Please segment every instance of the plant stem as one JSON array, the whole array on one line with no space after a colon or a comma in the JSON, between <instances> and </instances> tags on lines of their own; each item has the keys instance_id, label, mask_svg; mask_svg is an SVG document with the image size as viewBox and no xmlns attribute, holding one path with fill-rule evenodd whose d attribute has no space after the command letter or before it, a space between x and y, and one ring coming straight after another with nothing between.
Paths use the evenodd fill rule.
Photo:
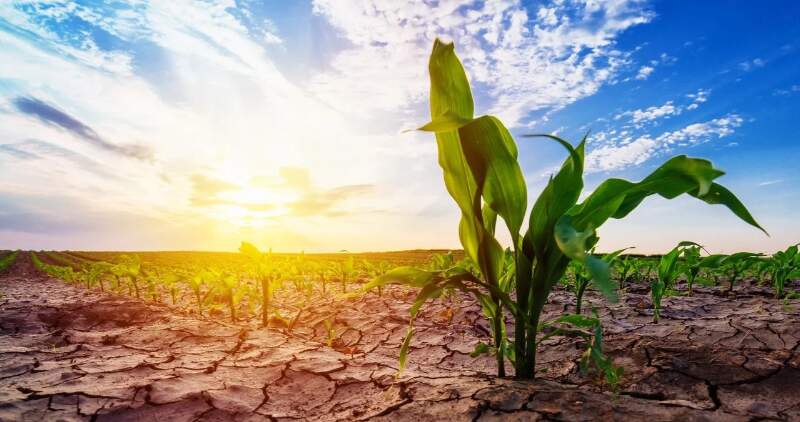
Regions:
<instances>
[{"instance_id":1,"label":"plant stem","mask_svg":"<svg viewBox=\"0 0 800 422\"><path fill-rule=\"evenodd\" d=\"M234 301L234 295L233 290L231 287L228 291L229 306L231 315L231 318L232 322L236 323L237 321L236 311Z\"/></svg>"},{"instance_id":2,"label":"plant stem","mask_svg":"<svg viewBox=\"0 0 800 422\"><path fill-rule=\"evenodd\" d=\"M504 320L503 316L502 305L499 300L493 296L492 298L496 305L497 309L493 322L494 327L493 328L496 352L498 377L506 377L505 370L503 345Z\"/></svg>"},{"instance_id":3,"label":"plant stem","mask_svg":"<svg viewBox=\"0 0 800 422\"><path fill-rule=\"evenodd\" d=\"M262 278L261 282L262 288L262 326L266 328L269 326L269 321L268 310L270 302L269 291L269 280L266 278Z\"/></svg>"},{"instance_id":4,"label":"plant stem","mask_svg":"<svg viewBox=\"0 0 800 422\"><path fill-rule=\"evenodd\" d=\"M588 278L587 280L581 281L578 287L576 294L576 314L580 315L582 310L582 299L584 295L585 291L588 286Z\"/></svg>"}]
</instances>

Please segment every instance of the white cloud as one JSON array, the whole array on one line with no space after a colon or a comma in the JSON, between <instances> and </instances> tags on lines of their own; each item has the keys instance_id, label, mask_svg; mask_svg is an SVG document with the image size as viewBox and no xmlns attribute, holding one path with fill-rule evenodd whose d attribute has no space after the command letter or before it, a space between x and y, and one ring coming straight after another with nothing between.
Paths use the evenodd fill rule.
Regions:
<instances>
[{"instance_id":1,"label":"white cloud","mask_svg":"<svg viewBox=\"0 0 800 422\"><path fill-rule=\"evenodd\" d=\"M661 65L666 66L671 66L677 62L677 58L670 55L666 53L661 53L658 58L650 60L648 65L641 66L634 77L637 80L647 80L657 67ZM626 78L625 81L630 80L630 78Z\"/></svg>"},{"instance_id":2,"label":"white cloud","mask_svg":"<svg viewBox=\"0 0 800 422\"><path fill-rule=\"evenodd\" d=\"M593 94L603 85L612 81L621 66L627 63L627 54L614 49L614 41L621 32L632 26L650 21L652 15L639 1L588 2L559 1L539 8L533 18L519 1L470 2L449 1L427 4L415 1L362 1L316 0L313 11L328 20L352 46L338 53L334 58L328 71L313 78L311 90L328 104L343 110L358 110L368 116L381 111L395 111L423 103L428 88L426 65L430 47L435 37L455 40L457 49L475 86L483 89L488 97L488 112L498 114L510 126L524 125L523 119L531 111L551 111Z\"/></svg>"},{"instance_id":3,"label":"white cloud","mask_svg":"<svg viewBox=\"0 0 800 422\"><path fill-rule=\"evenodd\" d=\"M385 218L408 218L378 211L386 209L404 209L408 214L416 211L408 198L431 196L423 181L437 177L435 151L420 135L365 131L356 125L358 113L352 109L348 115L326 106L284 76L266 52L266 40L228 12L236 5L231 1L190 2L153 2L135 12L148 30L135 34L119 28L120 36L133 43L143 40L162 57L155 81L130 67L98 65L97 57L108 52L95 51L92 36L79 32L45 32L33 17L11 6L0 6L0 19L14 19L14 25L38 30L24 33L0 30L0 79L13 82L0 85L0 151L0 195L26 191L35 197L52 198L52 207L59 207L58 198L91 205L94 210L115 215L136 215L182 231L184 237L174 242L186 242L197 238L197 227L203 227L206 248L232 248L258 224L257 238L279 248L341 248L332 237L346 231L357 233L363 225L399 228L402 224L386 224ZM287 165L308 168L322 190L367 183L379 185L374 191L391 190L393 195L363 195L347 199L353 214L333 217L313 215L260 218L234 207L204 208L190 204L191 175L199 172L245 187L254 177L274 175ZM11 99L32 95L85 123L114 144L142 143L155 151L154 162L139 162L114 155L79 140L64 131L18 113ZM354 236L351 248L379 248L381 239ZM162 240L155 236L149 239L128 238L130 248L157 247ZM82 218L76 208L64 208L64 221L77 221ZM109 30L128 24L111 16L102 18ZM81 54L72 54L69 44L75 37L82 38ZM410 170L421 176L418 183L402 183ZM261 195L259 190L237 192L245 200ZM61 19L80 9L64 8L52 19ZM42 148L31 139L62 147L64 151ZM288 238L306 238L304 245L286 243ZM113 54L130 58L136 53L128 50ZM114 233L93 234L99 239L113 237ZM408 162L426 163L410 166Z\"/></svg>"},{"instance_id":4,"label":"white cloud","mask_svg":"<svg viewBox=\"0 0 800 422\"><path fill-rule=\"evenodd\" d=\"M753 70L756 68L763 67L766 63L764 59L758 58L754 58L756 59L740 62L738 65L739 68L745 72Z\"/></svg>"},{"instance_id":5,"label":"white cloud","mask_svg":"<svg viewBox=\"0 0 800 422\"><path fill-rule=\"evenodd\" d=\"M672 101L667 101L666 103L660 106L653 106L646 109L638 109L617 114L613 119L618 120L623 117L630 116L633 123L638 124L649 122L663 118L668 118L672 116L678 115L682 112L681 108L674 105Z\"/></svg>"},{"instance_id":6,"label":"white cloud","mask_svg":"<svg viewBox=\"0 0 800 422\"><path fill-rule=\"evenodd\" d=\"M344 38L328 63L308 69L308 82L282 72L271 53L288 44L269 20L261 22L234 0L182 1L131 2L116 10L104 4L83 5L68 1L0 3L0 64L0 97L0 195L27 193L32 209L63 208L63 221L79 221L86 216L71 203L91 204L93 212L120 216L120 221L146 221L153 226L140 230L124 228L84 235L96 241L114 239L114 247L138 248L161 247L167 225L172 247L233 248L243 237L279 248L331 249L344 247L362 249L414 247L420 245L456 247L457 235L441 228L458 217L441 184L430 184L441 177L429 135L396 133L423 121L428 86L427 59L434 37L454 39L475 88L480 111L499 114L510 126L524 124L529 111L551 112L596 92L630 64L629 53L616 50L615 39L629 27L650 21L652 15L639 0L602 2L554 1L530 12L518 1L369 2L315 1L314 10ZM373 193L347 199L352 216L259 217L222 206L210 210L191 203L193 174L201 174L244 188L254 179L276 177L282 167L305 167L321 191L334 191L337 186L374 184ZM109 154L60 130L17 112L12 99L22 96L33 96L78 119L115 144L143 144L155 152L154 162L143 162ZM122 47L110 50L89 32L59 23L79 18L117 37ZM261 189L234 193L250 203L264 200ZM151 64L135 47L147 47L160 59ZM435 209L442 215L422 222L415 215ZM46 197L47 207L33 203ZM345 234L352 244L340 244Z\"/></svg>"},{"instance_id":7,"label":"white cloud","mask_svg":"<svg viewBox=\"0 0 800 422\"><path fill-rule=\"evenodd\" d=\"M654 67L650 66L642 66L637 73L636 77L634 77L638 80L645 80L652 74L655 69Z\"/></svg>"},{"instance_id":8,"label":"white cloud","mask_svg":"<svg viewBox=\"0 0 800 422\"><path fill-rule=\"evenodd\" d=\"M800 85L793 85L789 87L784 89L776 89L773 93L773 95L780 96L786 96L791 95L794 93L800 92Z\"/></svg>"},{"instance_id":9,"label":"white cloud","mask_svg":"<svg viewBox=\"0 0 800 422\"><path fill-rule=\"evenodd\" d=\"M692 99L692 103L687 106L687 110L693 110L698 108L701 104L706 102L711 91L712 90L706 90L700 89L696 93L687 95L688 98Z\"/></svg>"},{"instance_id":10,"label":"white cloud","mask_svg":"<svg viewBox=\"0 0 800 422\"><path fill-rule=\"evenodd\" d=\"M651 158L663 153L669 152L678 147L687 147L730 136L743 123L743 119L735 114L730 114L723 117L700 123L690 124L676 131L664 132L657 136L643 135L636 138L627 137L621 138L604 134L600 136L596 135L592 141L599 146L592 149L586 157L586 164L587 172L618 170L641 164Z\"/></svg>"},{"instance_id":11,"label":"white cloud","mask_svg":"<svg viewBox=\"0 0 800 422\"><path fill-rule=\"evenodd\" d=\"M678 59L677 58L666 53L662 53L659 57L659 62L662 64L667 65L671 65L677 63Z\"/></svg>"}]
</instances>

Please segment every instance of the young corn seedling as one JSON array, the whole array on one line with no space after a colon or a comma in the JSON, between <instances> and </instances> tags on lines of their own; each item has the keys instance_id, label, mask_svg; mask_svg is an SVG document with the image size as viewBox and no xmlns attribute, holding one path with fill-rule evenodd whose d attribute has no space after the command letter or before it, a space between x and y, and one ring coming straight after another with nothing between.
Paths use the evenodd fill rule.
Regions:
<instances>
[{"instance_id":1,"label":"young corn seedling","mask_svg":"<svg viewBox=\"0 0 800 422\"><path fill-rule=\"evenodd\" d=\"M622 367L615 366L610 358L606 357L602 351L603 337L602 325L597 312L593 309L593 317L568 314L560 317L552 321L541 324L539 331L546 332L539 341L543 341L551 336L567 334L580 337L589 342L587 348L581 356L580 363L581 372L586 373L593 367L603 375L604 382L616 393L624 371Z\"/></svg>"},{"instance_id":2,"label":"young corn seedling","mask_svg":"<svg viewBox=\"0 0 800 422\"><path fill-rule=\"evenodd\" d=\"M776 298L780 298L784 297L786 284L789 280L800 277L800 253L798 253L798 245L794 245L789 247L784 251L777 252L772 256L770 260L772 268L771 276Z\"/></svg>"},{"instance_id":3,"label":"young corn seedling","mask_svg":"<svg viewBox=\"0 0 800 422\"><path fill-rule=\"evenodd\" d=\"M617 275L619 284L618 289L621 290L623 289L625 284L631 276L636 270L636 258L627 255L622 258L616 260L617 266Z\"/></svg>"},{"instance_id":4,"label":"young corn seedling","mask_svg":"<svg viewBox=\"0 0 800 422\"><path fill-rule=\"evenodd\" d=\"M18 255L18 251L14 251L0 258L0 273L1 273L10 267L16 259Z\"/></svg>"},{"instance_id":5,"label":"young corn seedling","mask_svg":"<svg viewBox=\"0 0 800 422\"><path fill-rule=\"evenodd\" d=\"M146 271L142 271L143 277L146 284L147 294L155 304L160 302L159 288L158 290L161 277L157 268L153 268Z\"/></svg>"},{"instance_id":6,"label":"young corn seedling","mask_svg":"<svg viewBox=\"0 0 800 422\"><path fill-rule=\"evenodd\" d=\"M692 242L682 242L666 254L662 256L658 264L657 273L657 278L653 279L651 283L651 296L653 307L653 322L658 324L660 317L662 299L672 287L676 279L682 272L679 262L680 255L685 247L697 245Z\"/></svg>"},{"instance_id":7,"label":"young corn seedling","mask_svg":"<svg viewBox=\"0 0 800 422\"><path fill-rule=\"evenodd\" d=\"M262 327L269 327L269 308L272 295L275 287L275 283L279 275L275 266L271 259L272 258L271 249L269 254L265 254L261 252L253 245L246 242L242 242L239 251L250 259L252 273L256 280L260 283L262 295L261 300Z\"/></svg>"},{"instance_id":8,"label":"young corn seedling","mask_svg":"<svg viewBox=\"0 0 800 422\"><path fill-rule=\"evenodd\" d=\"M771 257L766 257L758 260L757 264L754 265L755 276L759 285L763 286L767 284L767 279L770 275L772 267Z\"/></svg>"},{"instance_id":9,"label":"young corn seedling","mask_svg":"<svg viewBox=\"0 0 800 422\"><path fill-rule=\"evenodd\" d=\"M610 281L608 264L588 253L598 240L596 230L610 218L620 219L631 213L647 196L656 195L670 199L686 194L710 204L723 204L745 222L760 228L741 202L728 190L713 181L724 174L705 160L679 156L669 160L638 183L614 178L601 183L583 202L578 203L583 186L584 154L585 140L576 147L558 137L544 135L567 149L568 157L537 198L525 224L528 201L526 184L518 160L515 140L499 119L491 116L475 117L473 100L466 74L452 46L436 40L429 60L431 121L419 129L435 133L439 160L447 190L460 209L459 236L465 253L476 265L479 271L477 276L458 266L444 271L428 271L406 267L401 267L370 283L371 287L391 282L404 284L421 288L411 309L412 321L425 301L438 296L446 288L456 288L473 294L488 312L497 352L498 375L504 376L504 356L513 357L516 377L534 378L538 329L543 308L553 287L562 277L571 259L583 264L599 289L609 300L616 300L616 286ZM503 220L510 235L515 274L512 286L500 286L504 257L503 249L494 234L498 217ZM513 351L506 349L505 324L503 314L506 309L515 320ZM401 359L413 333L411 327L401 347ZM515 296L508 294L513 287Z\"/></svg>"},{"instance_id":10,"label":"young corn seedling","mask_svg":"<svg viewBox=\"0 0 800 422\"><path fill-rule=\"evenodd\" d=\"M587 288L592 280L592 278L585 266L578 261L571 261L568 266L572 271L574 284L573 284L572 289L576 296L575 313L579 315L582 313L582 307L583 297ZM600 259L610 266L611 266L620 254L629 248L624 248L605 255Z\"/></svg>"},{"instance_id":11,"label":"young corn seedling","mask_svg":"<svg viewBox=\"0 0 800 422\"><path fill-rule=\"evenodd\" d=\"M189 287L194 297L198 315L203 315L203 305L209 300L212 290L208 286L206 279L209 278L206 271L202 271L188 278L184 281Z\"/></svg>"},{"instance_id":12,"label":"young corn seedling","mask_svg":"<svg viewBox=\"0 0 800 422\"><path fill-rule=\"evenodd\" d=\"M104 291L103 278L107 275L112 265L104 262L92 262L85 266L82 271L84 274L84 280L86 284L86 288L89 289L94 285L99 285L101 291Z\"/></svg>"},{"instance_id":13,"label":"young corn seedling","mask_svg":"<svg viewBox=\"0 0 800 422\"><path fill-rule=\"evenodd\" d=\"M758 262L759 257L763 255L759 253L739 252L726 257L721 261L721 265L728 270L727 274L729 281L729 285L727 291L729 293L733 292L734 285L739 278L754 265Z\"/></svg>"},{"instance_id":14,"label":"young corn seedling","mask_svg":"<svg viewBox=\"0 0 800 422\"><path fill-rule=\"evenodd\" d=\"M701 257L700 249L705 250L702 246L688 246L684 248L682 253L683 261L683 273L686 277L687 289L687 296L693 296L693 287L696 280L701 271L708 271L713 270L719 267L721 262L727 256L718 254Z\"/></svg>"},{"instance_id":15,"label":"young corn seedling","mask_svg":"<svg viewBox=\"0 0 800 422\"><path fill-rule=\"evenodd\" d=\"M141 261L138 255L129 256L127 255L121 255L118 270L122 276L127 278L132 288L136 298L140 300L140 287L139 282L141 270Z\"/></svg>"},{"instance_id":16,"label":"young corn seedling","mask_svg":"<svg viewBox=\"0 0 800 422\"><path fill-rule=\"evenodd\" d=\"M348 281L356 275L356 272L354 263L354 259L351 255L347 259L341 262L338 271L338 275L340 279L342 289L342 293L347 293L347 285Z\"/></svg>"},{"instance_id":17,"label":"young corn seedling","mask_svg":"<svg viewBox=\"0 0 800 422\"><path fill-rule=\"evenodd\" d=\"M337 335L333 322L329 319L325 319L323 322L326 330L327 338L326 343L328 347L333 347L334 340L336 339Z\"/></svg>"},{"instance_id":18,"label":"young corn seedling","mask_svg":"<svg viewBox=\"0 0 800 422\"><path fill-rule=\"evenodd\" d=\"M170 295L171 303L174 307L177 303L179 288L179 284L181 277L175 272L169 272L161 276L160 280L161 284L165 287L169 294Z\"/></svg>"},{"instance_id":19,"label":"young corn seedling","mask_svg":"<svg viewBox=\"0 0 800 422\"><path fill-rule=\"evenodd\" d=\"M233 274L215 270L208 270L206 273L207 280L209 280L214 289L221 293L223 298L226 302L229 312L232 323L238 323L237 311L239 303L244 294L243 289L239 289L239 282L237 277Z\"/></svg>"},{"instance_id":20,"label":"young corn seedling","mask_svg":"<svg viewBox=\"0 0 800 422\"><path fill-rule=\"evenodd\" d=\"M327 291L327 282L329 275L330 270L324 267L320 269L320 270L318 274L321 284L321 290L323 294L324 295Z\"/></svg>"}]
</instances>

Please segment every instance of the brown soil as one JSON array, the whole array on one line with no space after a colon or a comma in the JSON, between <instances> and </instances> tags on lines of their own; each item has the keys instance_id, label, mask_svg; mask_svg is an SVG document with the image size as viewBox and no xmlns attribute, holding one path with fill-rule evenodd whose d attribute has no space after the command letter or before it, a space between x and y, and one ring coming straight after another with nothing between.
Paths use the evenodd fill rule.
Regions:
<instances>
[{"instance_id":1,"label":"brown soil","mask_svg":"<svg viewBox=\"0 0 800 422\"><path fill-rule=\"evenodd\" d=\"M370 294L360 300L326 302L307 312L291 335L280 329L265 330L196 317L167 307L67 285L38 273L23 252L0 281L0 420L216 421L305 420L663 420L800 420L800 301L794 300L788 307L753 287L740 288L735 296L726 296L713 289L699 289L695 297L666 298L661 323L652 324L646 291L624 293L620 304L600 308L606 335L605 352L626 370L619 394L607 393L592 374L580 374L578 362L584 346L580 338L554 337L540 346L538 381L524 382L496 378L493 357L469 358L469 353L478 341L488 341L488 330L475 303L465 296L437 302L421 313L406 372L396 379L398 347L409 323L407 310L414 293L399 289L387 289L382 297ZM556 291L547 308L548 318L571 306L572 296ZM336 335L328 348L325 318L333 319ZM589 301L599 306L603 302L590 294Z\"/></svg>"}]
</instances>

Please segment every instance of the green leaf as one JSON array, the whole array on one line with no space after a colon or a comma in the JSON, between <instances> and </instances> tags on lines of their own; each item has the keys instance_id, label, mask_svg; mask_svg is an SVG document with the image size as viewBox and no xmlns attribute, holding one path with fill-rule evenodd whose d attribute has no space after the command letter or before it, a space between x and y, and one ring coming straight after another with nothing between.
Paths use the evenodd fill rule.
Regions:
<instances>
[{"instance_id":1,"label":"green leaf","mask_svg":"<svg viewBox=\"0 0 800 422\"><path fill-rule=\"evenodd\" d=\"M399 367L397 376L399 376L406 366L408 353L409 353L410 344L413 334L414 330L412 325L410 323L406 334L400 348L400 352L398 362Z\"/></svg>"},{"instance_id":2,"label":"green leaf","mask_svg":"<svg viewBox=\"0 0 800 422\"><path fill-rule=\"evenodd\" d=\"M614 302L618 301L616 284L611 281L610 274L610 266L608 262L586 253L586 251L590 246L587 241L592 241L596 238L594 230L590 228L582 232L577 231L572 225L572 219L568 214L559 219L555 229L555 239L559 248L566 256L583 264L592 280L601 292L609 301Z\"/></svg>"},{"instance_id":3,"label":"green leaf","mask_svg":"<svg viewBox=\"0 0 800 422\"><path fill-rule=\"evenodd\" d=\"M487 354L490 352L491 348L492 347L487 344L482 342L479 342L475 347L473 351L469 354L471 358L475 358L483 354Z\"/></svg>"},{"instance_id":4,"label":"green leaf","mask_svg":"<svg viewBox=\"0 0 800 422\"><path fill-rule=\"evenodd\" d=\"M702 268L715 268L721 265L722 260L726 257L726 255L720 254L710 255L705 257L700 260L699 267Z\"/></svg>"},{"instance_id":5,"label":"green leaf","mask_svg":"<svg viewBox=\"0 0 800 422\"><path fill-rule=\"evenodd\" d=\"M569 151L570 155L565 161L557 174L549 180L548 184L537 199L531 212L529 232L531 241L538 262L549 262L548 255L557 251L552 244L554 233L558 220L569 210L574 206L578 199L583 186L583 159L584 141L575 149L570 144L560 138L548 136L548 138L556 140Z\"/></svg>"},{"instance_id":6,"label":"green leaf","mask_svg":"<svg viewBox=\"0 0 800 422\"><path fill-rule=\"evenodd\" d=\"M681 194L686 193L712 204L721 203L725 205L746 222L760 229L741 203L729 191L711 181L725 173L714 168L708 160L678 156L669 160L640 182L634 183L620 179L609 179L604 182L582 203L576 206L569 212L573 217L574 225L578 231L588 227L598 228L609 218L619 219L625 217L647 197L656 194L668 199L675 198Z\"/></svg>"},{"instance_id":7,"label":"green leaf","mask_svg":"<svg viewBox=\"0 0 800 422\"><path fill-rule=\"evenodd\" d=\"M593 237L595 233L593 229L589 228L584 231L578 231L572 224L572 217L565 215L559 219L555 227L554 233L555 239L561 251L568 257L582 263L585 261L587 247L587 240Z\"/></svg>"},{"instance_id":8,"label":"green leaf","mask_svg":"<svg viewBox=\"0 0 800 422\"><path fill-rule=\"evenodd\" d=\"M516 244L527 206L527 190L522 171L518 163L516 145L510 133L497 118L490 116L483 116L458 129L463 151L479 189L486 203L499 215L504 219L511 233L512 241Z\"/></svg>"},{"instance_id":9,"label":"green leaf","mask_svg":"<svg viewBox=\"0 0 800 422\"><path fill-rule=\"evenodd\" d=\"M448 109L444 114L435 117L429 122L417 129L418 131L435 132L448 132L455 131L472 121L472 119L463 117Z\"/></svg>"},{"instance_id":10,"label":"green leaf","mask_svg":"<svg viewBox=\"0 0 800 422\"><path fill-rule=\"evenodd\" d=\"M680 246L677 246L669 252L660 259L658 266L658 279L663 283L665 287L668 287L672 281L678 276L677 265L679 255L680 257L681 250Z\"/></svg>"},{"instance_id":11,"label":"green leaf","mask_svg":"<svg viewBox=\"0 0 800 422\"><path fill-rule=\"evenodd\" d=\"M449 114L459 119L466 120L472 120L474 112L474 105L468 80L465 71L455 53L453 43L444 43L436 38L429 61L429 71L431 83L430 100L430 106L432 121L443 115Z\"/></svg>"},{"instance_id":12,"label":"green leaf","mask_svg":"<svg viewBox=\"0 0 800 422\"><path fill-rule=\"evenodd\" d=\"M415 299L409 311L412 319L416 317L422 305L429 299L437 297L441 294L442 290L440 287L435 284L428 284L420 290Z\"/></svg>"},{"instance_id":13,"label":"green leaf","mask_svg":"<svg viewBox=\"0 0 800 422\"><path fill-rule=\"evenodd\" d=\"M575 314L568 314L560 317L548 324L551 325L557 323L566 323L577 327L586 328L590 328L600 324L600 321L596 318Z\"/></svg>"},{"instance_id":14,"label":"green leaf","mask_svg":"<svg viewBox=\"0 0 800 422\"><path fill-rule=\"evenodd\" d=\"M603 255L602 260L610 264L611 264L625 251L629 249L633 249L635 247L626 247L607 254Z\"/></svg>"},{"instance_id":15,"label":"green leaf","mask_svg":"<svg viewBox=\"0 0 800 422\"><path fill-rule=\"evenodd\" d=\"M437 272L426 271L415 267L407 266L403 266L395 268L367 283L362 288L363 291L388 284L400 284L418 288L422 288L433 282Z\"/></svg>"},{"instance_id":16,"label":"green leaf","mask_svg":"<svg viewBox=\"0 0 800 422\"><path fill-rule=\"evenodd\" d=\"M690 192L691 195L697 197L707 203L712 204L720 204L724 205L728 208L738 217L749 224L759 229L768 235L767 231L761 226L756 221L747 209L735 195L723 186L715 183L712 183L707 194L703 196L698 196L697 194Z\"/></svg>"}]
</instances>

